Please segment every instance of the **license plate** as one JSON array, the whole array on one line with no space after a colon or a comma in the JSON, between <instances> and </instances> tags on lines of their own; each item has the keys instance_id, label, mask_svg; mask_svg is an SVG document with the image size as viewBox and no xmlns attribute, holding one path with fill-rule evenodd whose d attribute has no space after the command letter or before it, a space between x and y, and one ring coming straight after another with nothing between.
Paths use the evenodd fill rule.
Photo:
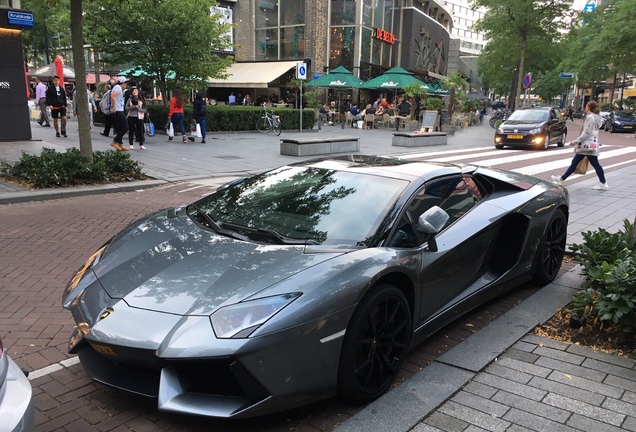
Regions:
<instances>
[{"instance_id":1,"label":"license plate","mask_svg":"<svg viewBox=\"0 0 636 432\"><path fill-rule=\"evenodd\" d=\"M523 135L517 134L508 134L507 137L509 139L523 139Z\"/></svg>"},{"instance_id":2,"label":"license plate","mask_svg":"<svg viewBox=\"0 0 636 432\"><path fill-rule=\"evenodd\" d=\"M633 128L633 126L624 126L625 129L629 129Z\"/></svg>"},{"instance_id":3,"label":"license plate","mask_svg":"<svg viewBox=\"0 0 636 432\"><path fill-rule=\"evenodd\" d=\"M113 349L107 346L96 344L91 344L94 349L99 353L105 355L115 356L116 355Z\"/></svg>"}]
</instances>

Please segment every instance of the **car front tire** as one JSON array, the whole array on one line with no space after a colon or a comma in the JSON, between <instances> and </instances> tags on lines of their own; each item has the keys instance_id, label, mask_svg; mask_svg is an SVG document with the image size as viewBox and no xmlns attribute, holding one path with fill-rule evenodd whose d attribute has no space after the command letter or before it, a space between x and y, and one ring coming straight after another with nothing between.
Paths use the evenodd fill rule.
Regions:
<instances>
[{"instance_id":1,"label":"car front tire","mask_svg":"<svg viewBox=\"0 0 636 432\"><path fill-rule=\"evenodd\" d=\"M405 359L411 338L412 329L409 305L403 293L395 286L382 283L373 287L361 301L354 312L347 328L342 348L338 373L338 393L343 400L357 404L369 403L383 394L390 386L398 374Z\"/></svg>"},{"instance_id":2,"label":"car front tire","mask_svg":"<svg viewBox=\"0 0 636 432\"><path fill-rule=\"evenodd\" d=\"M563 210L557 209L551 218L547 228L541 241L535 257L535 271L533 277L533 281L540 286L546 285L555 279L560 269L565 251L567 232L567 220Z\"/></svg>"},{"instance_id":3,"label":"car front tire","mask_svg":"<svg viewBox=\"0 0 636 432\"><path fill-rule=\"evenodd\" d=\"M558 147L564 147L566 143L566 140L567 130L568 129L564 130L564 131L558 144Z\"/></svg>"}]
</instances>

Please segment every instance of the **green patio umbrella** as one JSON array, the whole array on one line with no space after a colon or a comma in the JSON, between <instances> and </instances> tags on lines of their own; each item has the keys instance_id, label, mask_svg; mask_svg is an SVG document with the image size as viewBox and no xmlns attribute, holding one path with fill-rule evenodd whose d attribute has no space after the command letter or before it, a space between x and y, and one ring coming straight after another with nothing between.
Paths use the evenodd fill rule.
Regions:
<instances>
[{"instance_id":1,"label":"green patio umbrella","mask_svg":"<svg viewBox=\"0 0 636 432\"><path fill-rule=\"evenodd\" d=\"M329 73L307 83L306 86L317 87L340 88L363 88L364 82L352 74L352 72L341 66L339 66Z\"/></svg>"},{"instance_id":2,"label":"green patio umbrella","mask_svg":"<svg viewBox=\"0 0 636 432\"><path fill-rule=\"evenodd\" d=\"M433 89L430 86L415 77L406 70L399 66L396 66L383 74L364 83L363 88L372 89L402 89L414 83L418 84L430 91Z\"/></svg>"}]
</instances>

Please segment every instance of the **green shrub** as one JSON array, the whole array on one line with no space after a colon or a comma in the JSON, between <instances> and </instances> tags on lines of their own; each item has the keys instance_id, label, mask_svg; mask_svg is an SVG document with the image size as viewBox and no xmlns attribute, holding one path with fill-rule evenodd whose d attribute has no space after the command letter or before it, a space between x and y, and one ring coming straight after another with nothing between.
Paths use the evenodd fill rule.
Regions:
<instances>
[{"instance_id":1,"label":"green shrub","mask_svg":"<svg viewBox=\"0 0 636 432\"><path fill-rule=\"evenodd\" d=\"M145 179L140 163L131 159L129 154L112 151L94 151L92 164L85 159L77 148L71 148L63 153L56 152L54 149L44 148L39 156L27 154L23 152L19 161L12 164L0 159L0 176L10 180L26 184L35 188L61 187L78 185L97 184L130 179Z\"/></svg>"},{"instance_id":2,"label":"green shrub","mask_svg":"<svg viewBox=\"0 0 636 432\"><path fill-rule=\"evenodd\" d=\"M603 229L594 232L590 231L583 233L584 243L580 245L575 243L572 248L576 255L576 260L582 265L586 283L583 289L574 296L572 304L572 311L576 313L580 321L595 324L611 326L615 324L623 333L630 333L636 331L636 311L634 307L636 303L636 227L629 221L624 219L624 229L614 233L610 233Z\"/></svg>"},{"instance_id":3,"label":"green shrub","mask_svg":"<svg viewBox=\"0 0 636 432\"><path fill-rule=\"evenodd\" d=\"M256 121L263 115L263 108L259 106L213 106L207 105L206 131L256 131ZM281 108L273 110L276 114L281 116L283 130L300 129L300 109ZM157 131L165 131L165 126L168 121L169 108L162 105L148 105L148 113ZM312 129L315 122L315 113L313 109L303 109L303 129ZM193 119L193 106L189 104L184 107L184 124L188 133ZM99 110L94 116L94 124L104 124L104 114Z\"/></svg>"}]
</instances>

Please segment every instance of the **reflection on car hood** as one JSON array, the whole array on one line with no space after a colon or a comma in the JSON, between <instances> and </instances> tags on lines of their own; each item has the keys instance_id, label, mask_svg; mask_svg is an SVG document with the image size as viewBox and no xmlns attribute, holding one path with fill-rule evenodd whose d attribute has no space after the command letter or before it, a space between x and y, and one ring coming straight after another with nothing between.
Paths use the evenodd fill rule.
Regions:
<instances>
[{"instance_id":1,"label":"reflection on car hood","mask_svg":"<svg viewBox=\"0 0 636 432\"><path fill-rule=\"evenodd\" d=\"M103 287L111 297L123 299L132 307L184 315L208 315L221 306L241 301L282 280L312 266L341 254L333 251L315 254L304 254L304 246L263 245L220 236L193 223L187 216L167 217L165 211L143 221L120 237L109 248L101 260L93 269Z\"/></svg>"}]
</instances>

